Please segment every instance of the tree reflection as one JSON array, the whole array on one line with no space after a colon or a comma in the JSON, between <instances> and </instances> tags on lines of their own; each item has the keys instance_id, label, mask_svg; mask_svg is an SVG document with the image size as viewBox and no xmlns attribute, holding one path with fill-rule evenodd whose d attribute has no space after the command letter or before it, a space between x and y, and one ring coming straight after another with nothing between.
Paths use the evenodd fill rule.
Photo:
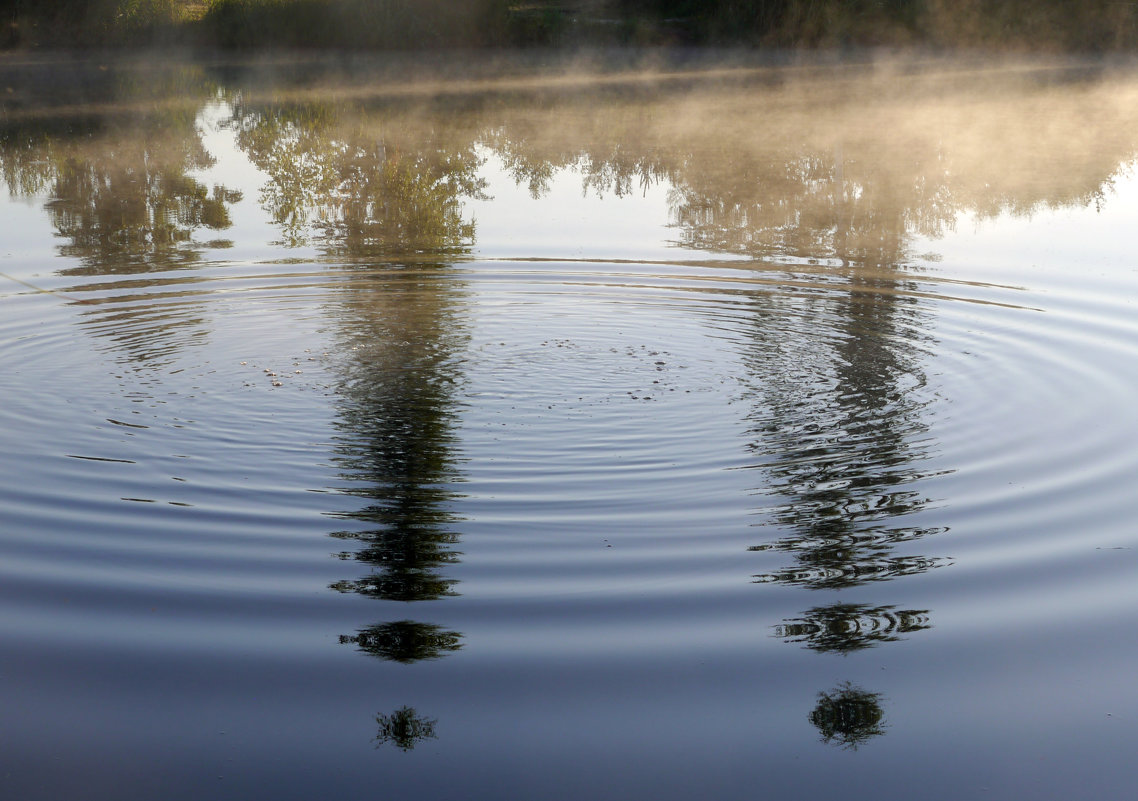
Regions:
<instances>
[{"instance_id":1,"label":"tree reflection","mask_svg":"<svg viewBox=\"0 0 1138 801\"><path fill-rule=\"evenodd\" d=\"M688 187L676 212L687 245L818 260L833 259L835 264L809 278L811 291L796 297L756 295L752 346L745 356L756 395L754 450L771 481L766 491L777 499L771 522L794 533L753 549L792 552L798 564L756 579L829 590L921 572L940 564L941 560L893 553L896 545L940 531L937 527L902 525L892 522L921 511L930 501L914 485L929 474L918 466L930 456L921 391L926 383L920 366L928 321L904 267L905 241L911 230L909 208L925 209L918 217L927 228L945 223L948 213L922 203L930 185L923 180L907 193L908 182L884 171L855 172L844 165L841 147L833 153L775 153L744 167L714 200Z\"/></svg>"},{"instance_id":2,"label":"tree reflection","mask_svg":"<svg viewBox=\"0 0 1138 801\"><path fill-rule=\"evenodd\" d=\"M745 267L786 285L785 291L751 293L754 325L743 355L751 385L754 466L763 472L766 524L781 535L752 549L790 554L794 563L756 576L756 581L831 591L925 572L949 561L915 552L916 544L945 530L930 519L936 503L929 493L936 454L928 423L932 398L921 363L932 348L933 308L910 249L915 238L940 236L963 214L1029 213L1038 207L1092 202L1134 152L1132 88L1118 92L1108 85L1070 89L1071 76L1042 71L1004 77L1005 83L951 87L937 74L900 80L781 81L775 74L767 85L703 86L669 92L608 89L581 97L539 98L531 111L508 110L486 138L514 178L536 196L546 192L556 171L570 167L581 174L585 190L619 195L661 179L669 184L670 221L677 246L750 258ZM1089 131L1076 121L1083 114L1106 123Z\"/></svg>"},{"instance_id":3,"label":"tree reflection","mask_svg":"<svg viewBox=\"0 0 1138 801\"><path fill-rule=\"evenodd\" d=\"M342 635L339 642L356 644L361 650L382 659L407 664L419 661L436 659L461 648L461 635L457 632L445 630L436 625L403 620L384 624L374 625L361 630L354 635Z\"/></svg>"},{"instance_id":4,"label":"tree reflection","mask_svg":"<svg viewBox=\"0 0 1138 801\"><path fill-rule=\"evenodd\" d=\"M452 506L459 477L454 456L455 387L461 382L459 355L466 345L460 286L445 259L471 246L475 227L463 218L461 200L481 193L480 162L469 141L455 144L427 129L401 129L363 116L341 119L335 109L319 105L237 105L233 115L240 145L270 178L261 197L290 244L313 241L327 254L359 266L361 281L351 281L335 299L334 315L340 330L341 375L337 395L339 431L336 462L347 485L343 492L364 500L364 506L335 515L353 525L330 535L359 546L338 556L368 565L368 574L335 582L331 588L384 601L416 602L456 595L455 581L442 572L459 558ZM340 639L380 658L401 662L437 658L460 648L461 634L426 623L404 620L377 624Z\"/></svg>"},{"instance_id":5,"label":"tree reflection","mask_svg":"<svg viewBox=\"0 0 1138 801\"><path fill-rule=\"evenodd\" d=\"M809 715L809 720L818 730L824 743L833 743L845 749L856 750L874 737L884 733L884 712L881 706L882 695L865 691L847 682L829 692L820 692L816 706Z\"/></svg>"},{"instance_id":6,"label":"tree reflection","mask_svg":"<svg viewBox=\"0 0 1138 801\"><path fill-rule=\"evenodd\" d=\"M199 162L188 166L184 160L165 161L150 143L129 154L118 149L105 160L67 158L60 166L47 208L58 234L70 241L60 247L60 255L78 257L83 266L61 271L69 275L97 275L140 272L190 265L199 258L200 252L192 247L193 233L199 229L223 230L231 225L227 206L240 199L240 194L215 185L211 190L185 174L186 168L199 169L207 165Z\"/></svg>"},{"instance_id":7,"label":"tree reflection","mask_svg":"<svg viewBox=\"0 0 1138 801\"><path fill-rule=\"evenodd\" d=\"M466 343L454 280L447 280L446 267L404 268L388 272L380 280L344 290L336 313L343 333L339 349L344 356L337 400L339 408L337 462L348 494L365 500L362 507L336 514L354 526L331 533L334 537L360 546L339 556L368 565L370 573L334 583L331 588L386 601L415 602L455 595L455 582L441 571L458 560L454 486L460 479L454 455L455 388L461 379L457 356ZM376 654L452 652L459 635L406 621L381 627L357 642Z\"/></svg>"},{"instance_id":8,"label":"tree reflection","mask_svg":"<svg viewBox=\"0 0 1138 801\"><path fill-rule=\"evenodd\" d=\"M480 197L486 181L477 174L483 160L474 152L473 137L449 136L446 130L408 120L387 124L365 114L354 115L324 104L253 105L237 102L233 117L240 147L271 178L261 192L261 201L283 232L285 244L298 245L314 239L330 254L340 257L389 259L424 253L434 258L466 252L474 241L474 223L463 219L461 199Z\"/></svg>"},{"instance_id":9,"label":"tree reflection","mask_svg":"<svg viewBox=\"0 0 1138 801\"><path fill-rule=\"evenodd\" d=\"M196 123L201 103L210 92L210 84L196 68L188 67L142 71L126 69L84 72L55 76L45 67L46 74L24 75L26 95L9 102L16 110L0 124L0 170L11 192L48 195L45 207L61 239L60 254L80 261L80 266L61 271L67 275L103 275L132 274L194 264L201 255L193 236L200 230L222 231L231 225L228 207L242 195L222 186L206 186L190 174L211 167L215 161L203 145Z\"/></svg>"},{"instance_id":10,"label":"tree reflection","mask_svg":"<svg viewBox=\"0 0 1138 801\"><path fill-rule=\"evenodd\" d=\"M791 554L794 564L755 577L754 581L822 590L840 590L924 572L949 562L901 550L945 529L908 521L923 515L933 502L920 488L936 472L928 465L935 455L928 432L928 402L920 360L929 343L930 314L923 306L905 266L905 245L911 230L907 209L922 204L885 173L860 174L844 165L843 149L789 158L775 180L752 187L752 199L702 204L709 213L686 220L687 244L790 260L824 261L818 273L794 276L807 287L802 293L755 293L751 299L755 322L744 358L751 374L755 467L764 471L767 524L788 533L750 549ZM851 654L931 627L928 610L898 609L894 606L835 602L813 608L775 627L775 636L820 653ZM853 750L884 731L879 696L847 685L821 695L810 717L825 741ZM919 215L927 224L942 225L941 211ZM755 173L773 172L762 164ZM732 210L725 222L718 212Z\"/></svg>"},{"instance_id":11,"label":"tree reflection","mask_svg":"<svg viewBox=\"0 0 1138 801\"><path fill-rule=\"evenodd\" d=\"M865 604L836 603L827 606L811 608L799 619L786 620L776 628L775 635L789 642L799 643L814 651L846 654L903 638L899 635L929 628L928 610L898 610L893 606L872 606Z\"/></svg>"},{"instance_id":12,"label":"tree reflection","mask_svg":"<svg viewBox=\"0 0 1138 801\"><path fill-rule=\"evenodd\" d=\"M775 541L752 548L793 553L797 565L756 577L757 581L798 585L818 589L836 589L918 573L945 563L942 559L895 553L896 546L942 531L936 526L905 524L900 520L923 511L931 502L917 487L932 472L920 466L933 456L925 419L924 377L920 365L929 320L902 266L903 207L894 206L892 192L873 192L867 177L858 193L860 206L872 205L875 196L883 207L855 215L845 208L842 199L853 192L841 185L824 194L835 201L827 214L817 211L813 219L819 230L782 231L783 238L812 243L810 253L833 252L841 265L828 270L812 295L790 301L760 295L755 298L756 325L747 359L756 393L754 450L770 480L766 491L777 500L771 512L772 523L793 532ZM892 208L893 223L885 224Z\"/></svg>"},{"instance_id":13,"label":"tree reflection","mask_svg":"<svg viewBox=\"0 0 1138 801\"><path fill-rule=\"evenodd\" d=\"M390 743L404 752L409 751L426 740L436 739L435 728L437 721L420 715L413 707L404 706L389 714L380 714L376 716L379 731L374 739L377 748Z\"/></svg>"},{"instance_id":14,"label":"tree reflection","mask_svg":"<svg viewBox=\"0 0 1138 801\"><path fill-rule=\"evenodd\" d=\"M452 486L459 480L453 453L454 391L460 379L455 358L467 339L457 313L453 283L435 270L396 271L378 286L347 289L338 314L345 335L339 348L346 356L338 394L340 431L337 460L349 494L367 500L364 507L337 515L358 525L331 535L357 543L361 548L340 556L367 564L373 571L362 578L340 581L332 588L385 600L414 601L435 599L454 594L454 581L442 575L439 569L458 560L452 503L458 496Z\"/></svg>"},{"instance_id":15,"label":"tree reflection","mask_svg":"<svg viewBox=\"0 0 1138 801\"><path fill-rule=\"evenodd\" d=\"M208 186L192 175L215 163L203 144L197 125L199 109L211 86L195 68L71 70L57 76L50 61L25 73L8 98L9 111L0 122L0 172L12 193L45 196L44 208L60 242L58 252L70 261L57 274L74 277L134 276L192 267L200 261L203 248L221 243L197 241L202 232L221 231L231 226L229 209L242 195L223 186ZM84 307L83 321L97 334L109 337L137 363L153 366L164 365L181 346L200 337L206 331L199 304L186 298L162 305L140 301L138 282L99 281L100 290L131 287L132 293ZM69 288L75 293L86 288L81 285Z\"/></svg>"}]
</instances>

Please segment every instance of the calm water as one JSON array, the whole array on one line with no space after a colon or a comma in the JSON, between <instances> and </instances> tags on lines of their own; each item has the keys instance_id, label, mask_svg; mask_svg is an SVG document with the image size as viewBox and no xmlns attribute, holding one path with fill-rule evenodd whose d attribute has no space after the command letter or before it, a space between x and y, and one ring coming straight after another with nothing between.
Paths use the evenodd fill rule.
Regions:
<instances>
[{"instance_id":1,"label":"calm water","mask_svg":"<svg viewBox=\"0 0 1138 801\"><path fill-rule=\"evenodd\" d=\"M394 64L164 64L8 58L0 75L0 696L3 713L0 795L9 799L418 798L522 799L1125 798L1132 792L1138 733L1138 493L1138 250L1138 72L1077 65L880 64L875 67L679 68L651 75L591 74L460 63L436 81Z\"/></svg>"}]
</instances>

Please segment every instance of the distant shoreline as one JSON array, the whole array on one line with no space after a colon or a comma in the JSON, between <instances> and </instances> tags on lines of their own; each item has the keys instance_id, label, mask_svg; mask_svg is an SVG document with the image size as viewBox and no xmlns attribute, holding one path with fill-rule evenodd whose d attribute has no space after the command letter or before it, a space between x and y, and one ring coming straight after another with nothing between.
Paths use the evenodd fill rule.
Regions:
<instances>
[{"instance_id":1,"label":"distant shoreline","mask_svg":"<svg viewBox=\"0 0 1138 801\"><path fill-rule=\"evenodd\" d=\"M115 48L167 48L242 51L276 49L363 52L387 52L517 48L558 51L619 46L659 48L724 47L783 50L893 48L1028 53L1093 53L1126 52L1138 49L1138 4L1091 0L1075 4L1053 0L758 0L744 3L732 0L373 0L0 0L0 50Z\"/></svg>"}]
</instances>

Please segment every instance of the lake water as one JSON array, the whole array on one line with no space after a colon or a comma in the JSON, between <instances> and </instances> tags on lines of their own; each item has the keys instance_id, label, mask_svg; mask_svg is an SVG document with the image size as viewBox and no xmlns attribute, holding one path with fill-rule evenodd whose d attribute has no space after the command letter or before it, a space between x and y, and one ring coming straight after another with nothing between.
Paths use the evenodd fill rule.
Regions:
<instances>
[{"instance_id":1,"label":"lake water","mask_svg":"<svg viewBox=\"0 0 1138 801\"><path fill-rule=\"evenodd\" d=\"M573 70L457 59L431 76L392 61L157 62L13 55L0 62L0 699L4 719L0 795L13 799L467 798L508 799L1126 798L1132 792L1138 733L1138 248L1138 72L1122 65L908 61L826 65L674 64L629 74L602 62Z\"/></svg>"}]
</instances>

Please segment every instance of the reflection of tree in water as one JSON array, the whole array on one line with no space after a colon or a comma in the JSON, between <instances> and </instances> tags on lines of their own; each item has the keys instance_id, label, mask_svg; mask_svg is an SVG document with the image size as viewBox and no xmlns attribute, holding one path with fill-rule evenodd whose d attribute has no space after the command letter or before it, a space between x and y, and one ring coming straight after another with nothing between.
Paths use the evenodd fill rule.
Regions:
<instances>
[{"instance_id":1,"label":"reflection of tree in water","mask_svg":"<svg viewBox=\"0 0 1138 801\"><path fill-rule=\"evenodd\" d=\"M78 259L82 266L63 271L69 275L133 274L194 264L201 252L192 239L200 229L220 230L230 227L228 206L241 196L221 186L207 187L188 174L211 166L215 161L204 148L196 123L201 100L209 95L210 87L196 68L70 71L55 77L45 65L46 74L27 75L27 96L11 102L18 110L0 125L0 172L12 192L49 195L46 209L63 243L60 254ZM62 113L54 114L53 107L63 104Z\"/></svg>"},{"instance_id":2,"label":"reflection of tree in water","mask_svg":"<svg viewBox=\"0 0 1138 801\"><path fill-rule=\"evenodd\" d=\"M437 721L420 715L414 708L405 706L389 714L380 714L376 716L379 731L374 739L377 748L389 743L403 751L409 751L426 740L436 739L435 728Z\"/></svg>"},{"instance_id":3,"label":"reflection of tree in water","mask_svg":"<svg viewBox=\"0 0 1138 801\"><path fill-rule=\"evenodd\" d=\"M67 77L33 74L27 80L36 91L14 103L18 111L0 125L0 169L11 192L47 195L44 207L61 242L58 252L73 261L58 274L73 277L133 276L191 267L199 261L204 244L196 241L199 232L224 230L230 226L229 205L240 199L240 194L220 186L207 187L191 175L214 164L195 126L200 102L207 88L197 70L173 69L148 71L67 72ZM165 364L170 354L203 333L206 324L195 302L139 303L135 293L86 308L83 319L96 333L109 337L141 364ZM102 281L98 286L103 291L139 284ZM66 106L58 116L52 110L59 104ZM170 93L186 93L171 101Z\"/></svg>"},{"instance_id":4,"label":"reflection of tree in water","mask_svg":"<svg viewBox=\"0 0 1138 801\"><path fill-rule=\"evenodd\" d=\"M238 108L234 116L242 146L271 179L262 199L293 243L313 238L329 253L353 263L398 263L348 282L335 312L342 334L338 350L345 355L339 388L338 463L348 494L364 499L364 506L336 515L357 525L331 534L360 546L339 556L369 566L367 575L335 582L333 589L386 601L413 602L455 595L454 581L441 571L458 560L452 505L459 476L452 451L459 355L466 341L454 276L440 260L471 245L474 225L463 221L461 201L482 189L475 172L479 163L469 146L450 149L435 136L394 138L366 135L367 121L333 125L335 114L322 106ZM340 639L380 658L403 662L442 656L460 648L461 634L426 623L402 620L374 625Z\"/></svg>"},{"instance_id":5,"label":"reflection of tree in water","mask_svg":"<svg viewBox=\"0 0 1138 801\"><path fill-rule=\"evenodd\" d=\"M756 297L757 325L747 359L761 403L755 414L755 449L770 480L766 491L780 499L771 510L771 522L792 532L780 539L753 548L793 553L797 564L759 577L755 580L832 590L917 573L945 563L935 558L895 553L896 546L937 533L940 528L902 523L902 519L924 509L930 500L913 485L930 475L919 465L931 457L921 393L925 381L919 365L923 316L913 297L907 295L907 282L881 254L871 262L843 260L847 266L830 272L825 289L796 300Z\"/></svg>"},{"instance_id":6,"label":"reflection of tree in water","mask_svg":"<svg viewBox=\"0 0 1138 801\"><path fill-rule=\"evenodd\" d=\"M350 482L344 492L365 499L364 507L338 515L362 525L334 533L333 537L356 542L361 548L340 555L367 564L373 571L363 577L337 582L333 588L384 600L419 601L454 595L454 581L441 574L439 569L458 560L451 503L457 496L451 485L459 479L452 454L457 355L467 340L457 311L453 285L441 268L419 268L391 273L380 283L346 289L338 315L344 335L339 348L346 355L340 389L338 464L343 478Z\"/></svg>"},{"instance_id":7,"label":"reflection of tree in water","mask_svg":"<svg viewBox=\"0 0 1138 801\"><path fill-rule=\"evenodd\" d=\"M884 712L881 706L881 694L866 692L847 682L828 693L820 691L816 705L809 716L809 720L819 731L823 742L836 744L844 749L855 750L873 737L884 734Z\"/></svg>"},{"instance_id":8,"label":"reflection of tree in water","mask_svg":"<svg viewBox=\"0 0 1138 801\"><path fill-rule=\"evenodd\" d=\"M1030 99L1010 114L999 101L987 107L1002 124L1023 132L996 142L982 133L986 122L927 135L896 100L837 102L828 108L787 94L770 106L738 111L725 102L676 104L676 137L657 120L646 121L638 160L629 144L608 164L620 181L596 166L612 149L600 134L586 156L556 156L584 173L586 188L610 182L614 194L661 175L672 185L668 200L676 244L685 248L752 257L755 269L785 281L785 289L751 294L754 323L744 357L751 379L753 449L763 474L768 526L783 534L753 549L790 555L793 564L756 576L757 581L821 590L838 590L925 572L948 561L912 553L914 544L944 530L927 522L934 444L929 434L923 355L932 346L930 312L914 279L909 246L915 236L935 237L951 226L962 211L989 214L1094 198L1134 144L1088 150L1083 161L1068 159L1070 137L1058 132L1043 148L1073 168L1061 179L1021 152L1023 142L1037 143L1038 110ZM817 606L775 628L776 636L819 652L849 654L932 627L928 610L877 604L836 602ZM880 696L846 684L820 696L809 718L826 741L853 749L885 730ZM551 183L551 170L516 140L503 156L507 169L536 195ZM712 117L724 139L708 143L690 121ZM976 163L975 154L1002 151L1000 175L993 175L990 158ZM517 127L552 154L558 149L536 130Z\"/></svg>"},{"instance_id":9,"label":"reflection of tree in water","mask_svg":"<svg viewBox=\"0 0 1138 801\"><path fill-rule=\"evenodd\" d=\"M935 234L956 215L937 182L897 180L888 170L859 173L846 167L841 147L829 152L802 150L773 153L713 180L718 194L699 189L703 175L677 189L670 198L683 245L820 267L785 271L805 289L754 295L755 324L745 360L751 374L755 400L753 448L767 477L764 490L775 499L768 521L788 533L751 549L792 554L795 564L755 577L757 582L834 590L920 573L947 562L941 559L897 552L898 548L943 529L904 522L931 503L918 485L932 473L921 465L932 457L921 395L925 382L920 362L929 323L903 267L908 239L915 233ZM928 611L867 604L837 602L814 607L774 628L775 636L821 653L851 654L930 627ZM846 684L820 695L808 718L825 741L852 750L885 731L880 696ZM854 165L866 163L854 153Z\"/></svg>"},{"instance_id":10,"label":"reflection of tree in water","mask_svg":"<svg viewBox=\"0 0 1138 801\"><path fill-rule=\"evenodd\" d=\"M372 269L346 287L335 313L342 333L339 349L345 356L340 387L338 466L349 484L344 493L366 499L363 507L336 515L360 525L331 534L360 546L339 556L371 567L367 575L334 583L333 588L382 600L407 602L435 599L456 594L442 568L459 560L450 504L456 496L451 484L459 479L453 458L454 389L459 380L458 357L466 342L455 284L444 259L470 249L475 227L462 216L462 199L479 196L485 182L476 174L481 162L468 137L448 137L438 126L396 121L358 109L354 115L326 104L251 104L237 99L231 120L240 146L269 179L260 198L291 244L314 241L329 255ZM382 658L403 661L440 656L459 647L460 635L428 624L405 620L371 626L341 639Z\"/></svg>"},{"instance_id":11,"label":"reflection of tree in water","mask_svg":"<svg viewBox=\"0 0 1138 801\"><path fill-rule=\"evenodd\" d=\"M680 94L667 102L633 93L608 105L596 102L587 114L568 104L569 113L516 113L486 138L515 179L539 196L562 167L580 171L586 187L619 195L642 183L666 178L676 243L684 247L754 257L754 268L785 279L790 289L752 295L755 324L745 357L754 388L753 445L772 503L768 520L786 534L754 549L793 554L794 564L755 577L758 581L834 590L924 572L948 561L908 552L913 543L944 530L921 519L932 501L922 489L935 453L928 431L923 352L931 347L929 303L922 300L908 250L915 236L939 236L964 212L992 214L1093 199L1134 148L1132 136L1110 139L1127 126L1101 126L1107 140L1073 150L1087 135L1069 114L1135 116L1108 88L1068 92L1043 73L1007 90L973 86L948 92L938 76L910 80L776 83L747 94L732 88ZM1064 171L1046 170L1060 153ZM707 119L715 119L714 137L707 136ZM991 154L998 154L999 173L993 174ZM1039 120L1050 122L1041 137Z\"/></svg>"},{"instance_id":12,"label":"reflection of tree in water","mask_svg":"<svg viewBox=\"0 0 1138 801\"><path fill-rule=\"evenodd\" d=\"M754 450L768 479L763 490L775 499L768 521L789 533L751 549L793 555L794 564L755 577L756 581L832 591L923 572L946 563L944 559L896 552L899 548L943 529L904 522L931 502L917 487L933 473L922 465L931 457L920 363L928 322L901 267L907 229L894 186L875 186L866 175L852 191L837 166L811 191L831 202L816 206L808 219L816 229L802 230L783 220L780 247L835 262L804 292L792 296L776 293L755 295L756 322L746 359L755 389ZM898 610L890 605L834 603L815 607L775 628L775 636L820 652L848 654L930 627L927 610ZM825 737L855 748L859 737L880 733L875 696L847 690L823 697L811 718ZM764 198L760 205L779 207L781 203Z\"/></svg>"},{"instance_id":13,"label":"reflection of tree in water","mask_svg":"<svg viewBox=\"0 0 1138 801\"><path fill-rule=\"evenodd\" d=\"M340 643L354 643L362 650L382 659L406 664L418 661L441 658L446 653L461 649L461 635L457 632L445 630L436 625L404 620L384 624L374 625L358 631L356 635L341 635Z\"/></svg>"},{"instance_id":14,"label":"reflection of tree in water","mask_svg":"<svg viewBox=\"0 0 1138 801\"><path fill-rule=\"evenodd\" d=\"M339 390L339 440L337 461L347 494L363 499L365 505L336 515L354 525L330 536L356 543L359 549L340 554L341 559L358 561L370 569L365 576L337 581L331 588L388 602L425 601L455 595L454 580L443 575L443 569L459 560L452 502L458 496L451 486L460 479L453 452L454 391L458 378L458 355L466 344L457 294L444 266L401 269L345 289L336 313L342 330L340 349L345 355ZM441 658L462 648L462 634L430 623L403 619L370 625L339 640L379 659L405 664ZM377 716L376 747L390 743L405 752L435 735L436 721L420 716L413 708L405 707Z\"/></svg>"},{"instance_id":15,"label":"reflection of tree in water","mask_svg":"<svg viewBox=\"0 0 1138 801\"><path fill-rule=\"evenodd\" d=\"M932 343L930 314L916 282L908 247L915 236L938 237L962 214L1028 213L1037 207L1092 200L1135 148L1129 135L1072 151L1071 143L1087 137L1075 121L1080 113L1134 117L1132 109L1105 89L1067 91L1049 84L1047 75L1011 79L1012 91L975 86L947 91L941 78L932 75L930 93L919 75L910 81L776 82L749 93L730 88L667 98L614 92L615 102L562 102L504 114L502 123L483 136L512 176L536 197L549 190L555 172L570 167L582 176L585 189L618 195L659 179L670 183L671 221L678 246L756 258L754 268L781 275L793 289L752 295L755 325L745 357L754 388L753 445L771 502L767 522L785 534L753 549L792 555L794 564L756 576L756 581L835 590L922 573L949 561L910 552L914 543L944 530L925 519L932 502L924 488L933 474L923 356ZM814 610L786 627L826 650L851 650L929 626L927 611L898 611L886 606L835 605ZM1127 125L1103 125L1099 131L1123 131ZM707 136L707 119L715 119L714 137ZM1039 120L1047 119L1046 136L1040 136Z\"/></svg>"},{"instance_id":16,"label":"reflection of tree in water","mask_svg":"<svg viewBox=\"0 0 1138 801\"><path fill-rule=\"evenodd\" d=\"M57 156L47 210L59 235L66 241L59 248L61 255L78 259L79 266L59 270L66 276L128 276L192 267L201 257L201 247L193 238L202 229L221 230L229 227L228 205L240 200L240 194L215 185L210 191L186 172L207 167L212 161L202 146L191 121L188 127L115 131L110 139ZM165 358L182 343L191 341L207 326L196 302L139 303L129 294L126 303L115 303L84 315L96 330L106 333L143 363L165 363ZM99 288L106 290L115 286L104 282Z\"/></svg>"},{"instance_id":17,"label":"reflection of tree in water","mask_svg":"<svg viewBox=\"0 0 1138 801\"><path fill-rule=\"evenodd\" d=\"M345 493L364 499L365 506L337 515L358 525L331 535L360 546L339 556L366 564L371 570L365 576L336 582L332 588L387 601L413 602L455 595L454 582L441 571L458 560L452 503L457 496L452 485L460 479L452 454L457 357L466 341L452 284L442 267L398 270L376 285L346 289L338 315L344 335L340 348L346 355L340 389L338 464L343 478L349 482ZM460 635L421 623L402 621L372 627L344 640L382 658L400 661L437 656L458 649Z\"/></svg>"},{"instance_id":18,"label":"reflection of tree in water","mask_svg":"<svg viewBox=\"0 0 1138 801\"><path fill-rule=\"evenodd\" d=\"M775 629L775 635L789 642L801 643L809 649L821 652L847 653L902 639L900 635L929 628L927 610L898 610L893 606L870 606L866 604L835 603L827 606L813 608L805 612L802 618L785 621Z\"/></svg>"},{"instance_id":19,"label":"reflection of tree in water","mask_svg":"<svg viewBox=\"0 0 1138 801\"><path fill-rule=\"evenodd\" d=\"M314 240L329 255L362 266L359 281L349 281L333 313L341 332L342 374L338 390L337 461L346 494L364 500L363 506L334 515L355 525L330 535L358 546L337 556L368 566L366 575L334 582L332 589L389 602L418 602L456 595L455 582L441 571L459 560L452 503L458 496L451 486L460 479L454 455L455 386L460 382L459 355L466 343L459 295L445 257L466 251L473 242L474 226L462 217L461 199L480 195L483 184L475 172L481 163L468 144L451 147L437 137L376 133L362 117L354 127L337 124L334 110L320 105L251 108L238 104L232 117L239 143L254 163L271 177L260 198L291 246ZM382 660L406 664L441 658L462 648L462 634L431 623L403 619L367 626L339 640ZM435 735L436 722L405 706L377 717L376 748L389 743L406 752Z\"/></svg>"},{"instance_id":20,"label":"reflection of tree in water","mask_svg":"<svg viewBox=\"0 0 1138 801\"><path fill-rule=\"evenodd\" d=\"M858 172L845 166L841 147L828 152L793 149L732 166L735 172L712 179L719 195L698 189L707 177L698 175L672 192L673 215L684 245L788 262L783 271L803 289L753 294L754 325L744 357L753 385L753 449L767 478L763 490L772 497L768 521L788 533L751 549L793 555L794 564L754 577L757 582L836 590L923 572L947 562L942 559L897 552L899 548L943 529L904 522L928 507L930 500L918 487L932 472L923 466L931 458L921 357L928 340L928 320L903 265L910 235L937 233L956 214L934 182L899 180L887 171ZM927 610L898 609L893 606L836 602L814 607L774 628L775 636L821 653L851 654L931 627ZM851 749L884 732L880 697L847 684L820 696L809 718L826 741ZM867 161L854 153L854 165Z\"/></svg>"},{"instance_id":21,"label":"reflection of tree in water","mask_svg":"<svg viewBox=\"0 0 1138 801\"><path fill-rule=\"evenodd\" d=\"M240 198L240 194L217 186L210 190L185 174L186 164L165 162L147 147L126 155L118 148L106 162L68 158L60 167L47 208L59 235L70 241L60 247L61 255L80 258L84 266L62 272L71 275L95 275L131 273L188 266L198 259L200 252L192 247L192 235L201 228L220 230L230 227L227 206ZM194 170L207 165L194 164Z\"/></svg>"},{"instance_id":22,"label":"reflection of tree in water","mask_svg":"<svg viewBox=\"0 0 1138 801\"><path fill-rule=\"evenodd\" d=\"M438 257L467 251L474 240L474 224L463 219L461 199L480 197L486 181L477 174L483 160L475 153L472 136L451 135L443 128L406 121L388 124L365 113L349 117L324 104L249 107L238 103L233 118L241 148L271 178L262 191L261 201L284 233L286 244L299 244L314 238L333 256L390 258L418 253Z\"/></svg>"}]
</instances>

